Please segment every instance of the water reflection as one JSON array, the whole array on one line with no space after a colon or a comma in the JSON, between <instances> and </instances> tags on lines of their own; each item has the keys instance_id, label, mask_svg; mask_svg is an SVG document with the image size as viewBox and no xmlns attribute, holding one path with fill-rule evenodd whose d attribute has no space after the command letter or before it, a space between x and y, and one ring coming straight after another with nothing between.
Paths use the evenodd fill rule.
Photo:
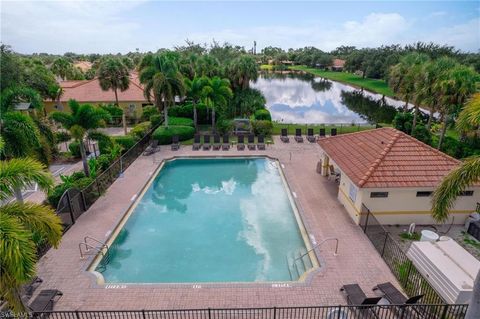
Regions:
<instances>
[{"instance_id":1,"label":"water reflection","mask_svg":"<svg viewBox=\"0 0 480 319\"><path fill-rule=\"evenodd\" d=\"M288 123L390 123L397 108L403 107L403 102L368 92L362 92L350 86L337 82L331 81L303 73L291 72L282 74L276 73L262 73L256 81L250 85L262 91L267 101L267 107L271 112L273 120Z\"/></svg>"}]
</instances>

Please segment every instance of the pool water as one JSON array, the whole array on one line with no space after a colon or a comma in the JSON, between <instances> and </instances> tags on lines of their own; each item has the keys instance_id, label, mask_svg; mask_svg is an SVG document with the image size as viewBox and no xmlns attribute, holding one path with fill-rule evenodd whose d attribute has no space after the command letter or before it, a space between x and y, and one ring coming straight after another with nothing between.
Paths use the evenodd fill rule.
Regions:
<instances>
[{"instance_id":1,"label":"pool water","mask_svg":"<svg viewBox=\"0 0 480 319\"><path fill-rule=\"evenodd\" d=\"M109 263L100 263L96 270L102 273L106 283L167 283L222 282L288 281L291 277L286 256L296 256L307 250L289 198L289 191L282 179L277 161L265 158L224 158L190 159L185 158L166 162L145 193L111 246Z\"/></svg>"}]
</instances>

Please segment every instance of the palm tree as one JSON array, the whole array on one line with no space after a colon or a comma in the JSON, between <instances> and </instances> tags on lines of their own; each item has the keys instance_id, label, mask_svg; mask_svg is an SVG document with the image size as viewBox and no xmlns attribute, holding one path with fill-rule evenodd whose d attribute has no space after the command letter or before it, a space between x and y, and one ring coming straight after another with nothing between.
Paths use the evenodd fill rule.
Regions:
<instances>
[{"instance_id":1,"label":"palm tree","mask_svg":"<svg viewBox=\"0 0 480 319\"><path fill-rule=\"evenodd\" d=\"M243 55L232 61L232 62L227 68L226 73L230 78L232 82L234 87L237 87L241 89L245 89L249 88L249 84L250 80L256 80L258 76L258 68L257 64L255 60L252 56L247 55Z\"/></svg>"},{"instance_id":2,"label":"palm tree","mask_svg":"<svg viewBox=\"0 0 480 319\"><path fill-rule=\"evenodd\" d=\"M128 90L130 81L129 74L129 70L119 59L115 58L108 58L101 62L98 71L98 75L99 83L103 91L107 91L111 89L114 91L115 96L116 106L119 107L118 94L118 90L123 91ZM124 134L127 135L126 113L123 109L122 117L122 121L124 130Z\"/></svg>"},{"instance_id":3,"label":"palm tree","mask_svg":"<svg viewBox=\"0 0 480 319\"><path fill-rule=\"evenodd\" d=\"M440 222L444 222L448 219L449 211L453 206L456 199L460 193L465 190L468 186L472 185L480 180L480 156L474 156L466 160L458 167L450 172L444 179L434 192L432 200L432 215L434 219ZM479 96L477 93L466 105L460 114L457 123L457 128L460 132L466 125L478 127L480 124L480 109ZM466 319L472 319L477 318L480 313L480 273L478 273L474 285L472 299L467 310Z\"/></svg>"},{"instance_id":4,"label":"palm tree","mask_svg":"<svg viewBox=\"0 0 480 319\"><path fill-rule=\"evenodd\" d=\"M0 232L1 236L0 255L0 274L0 299L5 300L9 308L15 312L25 312L26 308L22 301L20 293L21 286L32 280L35 275L35 267L37 259L36 252L37 245L46 242L56 248L61 240L62 230L61 220L49 206L31 203L13 202L5 204L0 207ZM0 161L0 200L5 200L14 195L16 189L20 189L36 181L42 190L48 190L53 184L53 177L40 162L27 158L22 158L5 161ZM0 138L0 146L5 145Z\"/></svg>"},{"instance_id":5,"label":"palm tree","mask_svg":"<svg viewBox=\"0 0 480 319\"><path fill-rule=\"evenodd\" d=\"M65 129L69 130L73 138L79 143L81 156L82 158L84 171L86 176L90 176L90 173L86 155L86 151L84 145L84 140L87 133L102 134L98 132L94 129L105 126L105 122L111 119L110 114L106 111L98 107L95 107L89 104L84 104L80 105L76 100L69 100L69 106L71 110L71 114L62 112L54 112L50 115L52 119L62 124Z\"/></svg>"},{"instance_id":6,"label":"palm tree","mask_svg":"<svg viewBox=\"0 0 480 319\"><path fill-rule=\"evenodd\" d=\"M51 66L51 71L56 75L62 79L62 81L66 80L69 75L70 74L73 67L73 66L66 58L60 57L53 61L52 65Z\"/></svg>"},{"instance_id":7,"label":"palm tree","mask_svg":"<svg viewBox=\"0 0 480 319\"><path fill-rule=\"evenodd\" d=\"M442 127L437 148L440 149L442 145L448 125L448 121L451 114L457 112L462 106L470 95L474 93L476 89L476 80L477 76L475 71L470 67L458 64L453 67L442 74L436 87L441 105L440 111L443 117L443 122Z\"/></svg>"},{"instance_id":8,"label":"palm tree","mask_svg":"<svg viewBox=\"0 0 480 319\"><path fill-rule=\"evenodd\" d=\"M182 74L179 71L175 60L168 52L166 53L153 55L151 54L145 56L140 63L140 82L145 85L144 93L149 102L153 93L153 95L156 107L161 111L163 101L164 123L165 127L168 127L168 107L174 104L176 96L183 97L185 93L185 87Z\"/></svg>"},{"instance_id":9,"label":"palm tree","mask_svg":"<svg viewBox=\"0 0 480 319\"><path fill-rule=\"evenodd\" d=\"M219 77L213 77L208 83L208 85L203 88L202 93L205 104L212 109L212 129L215 130L215 108L225 108L227 105L229 100L233 95L228 79L223 79Z\"/></svg>"},{"instance_id":10,"label":"palm tree","mask_svg":"<svg viewBox=\"0 0 480 319\"><path fill-rule=\"evenodd\" d=\"M197 125L198 119L196 105L203 97L203 90L209 83L209 79L206 77L195 77L191 80L185 77L186 96L192 100L193 110L194 122L195 128L197 131Z\"/></svg>"}]
</instances>

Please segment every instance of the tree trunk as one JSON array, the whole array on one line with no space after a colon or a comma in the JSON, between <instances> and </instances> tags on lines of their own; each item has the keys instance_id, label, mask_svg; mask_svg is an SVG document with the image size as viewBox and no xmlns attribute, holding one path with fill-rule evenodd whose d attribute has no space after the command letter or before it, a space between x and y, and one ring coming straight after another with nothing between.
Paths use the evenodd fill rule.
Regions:
<instances>
[{"instance_id":1,"label":"tree trunk","mask_svg":"<svg viewBox=\"0 0 480 319\"><path fill-rule=\"evenodd\" d=\"M194 125L196 133L198 131L197 124L197 113L196 104L197 103L193 102L193 109Z\"/></svg>"},{"instance_id":2,"label":"tree trunk","mask_svg":"<svg viewBox=\"0 0 480 319\"><path fill-rule=\"evenodd\" d=\"M412 126L412 134L416 126L417 118L418 111L418 107L416 104L414 107L413 121Z\"/></svg>"},{"instance_id":3,"label":"tree trunk","mask_svg":"<svg viewBox=\"0 0 480 319\"><path fill-rule=\"evenodd\" d=\"M215 109L216 108L212 107L212 130L214 134L215 132Z\"/></svg>"},{"instance_id":4,"label":"tree trunk","mask_svg":"<svg viewBox=\"0 0 480 319\"><path fill-rule=\"evenodd\" d=\"M127 131L126 114L125 110L122 109L122 123L124 131L124 135L127 135L128 132ZM121 107L119 106L118 95L117 88L115 88L114 91L115 95L116 105L117 107Z\"/></svg>"},{"instance_id":5,"label":"tree trunk","mask_svg":"<svg viewBox=\"0 0 480 319\"><path fill-rule=\"evenodd\" d=\"M438 144L437 149L440 150L444 139L444 137L446 133L447 126L448 120L448 115L446 114L444 114L443 119L443 123L441 133Z\"/></svg>"},{"instance_id":6,"label":"tree trunk","mask_svg":"<svg viewBox=\"0 0 480 319\"><path fill-rule=\"evenodd\" d=\"M408 105L409 99L407 95L406 98L406 99L404 107L404 112L407 112L408 110Z\"/></svg>"},{"instance_id":7,"label":"tree trunk","mask_svg":"<svg viewBox=\"0 0 480 319\"><path fill-rule=\"evenodd\" d=\"M168 128L168 106L165 98L164 100L164 126Z\"/></svg>"},{"instance_id":8,"label":"tree trunk","mask_svg":"<svg viewBox=\"0 0 480 319\"><path fill-rule=\"evenodd\" d=\"M480 272L479 272L476 277L474 284L472 298L469 304L465 319L480 319Z\"/></svg>"},{"instance_id":9,"label":"tree trunk","mask_svg":"<svg viewBox=\"0 0 480 319\"><path fill-rule=\"evenodd\" d=\"M23 197L22 190L19 188L14 188L14 192L17 202L22 203L23 203L24 199L23 201Z\"/></svg>"},{"instance_id":10,"label":"tree trunk","mask_svg":"<svg viewBox=\"0 0 480 319\"><path fill-rule=\"evenodd\" d=\"M430 107L430 111L428 120L427 124L427 128L429 129L431 128L431 124L433 119L434 113L434 108L432 107Z\"/></svg>"},{"instance_id":11,"label":"tree trunk","mask_svg":"<svg viewBox=\"0 0 480 319\"><path fill-rule=\"evenodd\" d=\"M80 147L80 151L82 159L84 172L87 177L90 177L90 172L87 160L86 152L84 146L84 142L82 138L81 140L79 140Z\"/></svg>"}]
</instances>

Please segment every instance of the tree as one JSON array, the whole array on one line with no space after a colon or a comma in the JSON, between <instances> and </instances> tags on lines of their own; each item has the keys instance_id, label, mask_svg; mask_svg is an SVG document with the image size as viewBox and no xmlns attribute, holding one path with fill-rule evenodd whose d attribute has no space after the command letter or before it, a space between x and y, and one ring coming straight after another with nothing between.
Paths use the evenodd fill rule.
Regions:
<instances>
[{"instance_id":1,"label":"tree","mask_svg":"<svg viewBox=\"0 0 480 319\"><path fill-rule=\"evenodd\" d=\"M205 104L212 109L212 129L215 130L215 112L216 108L220 108L224 113L229 100L231 99L233 95L231 90L229 81L227 79L223 79L219 77L214 77L209 80L207 85L202 89L202 94Z\"/></svg>"},{"instance_id":2,"label":"tree","mask_svg":"<svg viewBox=\"0 0 480 319\"><path fill-rule=\"evenodd\" d=\"M168 127L168 107L174 104L176 96L183 97L185 93L185 87L183 77L179 71L175 59L167 52L154 55L152 54L146 55L142 60L140 64L140 81L145 86L144 91L146 98L150 101L152 94L154 98L154 102L157 108L161 111L163 102L164 122L165 127Z\"/></svg>"},{"instance_id":3,"label":"tree","mask_svg":"<svg viewBox=\"0 0 480 319\"><path fill-rule=\"evenodd\" d=\"M52 72L63 80L63 81L66 80L73 67L73 65L65 58L60 57L62 58L58 58L52 63L51 68Z\"/></svg>"},{"instance_id":4,"label":"tree","mask_svg":"<svg viewBox=\"0 0 480 319\"><path fill-rule=\"evenodd\" d=\"M76 100L69 100L69 106L72 113L54 112L50 115L52 119L62 124L65 129L69 130L72 137L79 143L81 156L82 158L84 171L86 176L90 176L90 172L87 160L85 147L84 146L84 141L86 134L94 132L97 134L101 134L100 132L96 132L95 129L105 126L105 122L110 120L111 118L110 114L101 108L93 106L89 104L84 104L80 105Z\"/></svg>"},{"instance_id":5,"label":"tree","mask_svg":"<svg viewBox=\"0 0 480 319\"><path fill-rule=\"evenodd\" d=\"M19 84L21 80L21 64L18 58L11 49L11 47L7 45L1 44L0 47L0 68L1 72L0 81L0 92L9 87L14 86Z\"/></svg>"},{"instance_id":6,"label":"tree","mask_svg":"<svg viewBox=\"0 0 480 319\"><path fill-rule=\"evenodd\" d=\"M114 91L116 104L119 108L118 94L118 90L123 91L128 90L130 81L129 75L129 71L128 67L123 64L119 59L115 58L107 58L101 62L98 71L98 75L99 83L103 91L107 91L111 89ZM122 117L122 121L124 130L124 134L127 135L128 131L127 132L126 113L123 109Z\"/></svg>"},{"instance_id":7,"label":"tree","mask_svg":"<svg viewBox=\"0 0 480 319\"><path fill-rule=\"evenodd\" d=\"M54 99L57 91L60 88L55 79L53 72L46 67L40 60L26 59L22 59L22 85L36 90L45 99Z\"/></svg>"},{"instance_id":8,"label":"tree","mask_svg":"<svg viewBox=\"0 0 480 319\"><path fill-rule=\"evenodd\" d=\"M31 203L13 202L0 206L0 232L1 236L0 255L0 274L0 299L5 300L9 308L15 312L23 312L27 309L21 300L20 290L22 286L32 280L35 275L35 265L37 260L36 251L37 245L45 242L57 248L61 239L62 231L61 220L49 206ZM20 189L36 181L42 190L49 190L53 184L53 177L42 164L32 159L24 158L0 162L0 200L8 199L14 194L16 189ZM0 138L0 150L3 143Z\"/></svg>"},{"instance_id":9,"label":"tree","mask_svg":"<svg viewBox=\"0 0 480 319\"><path fill-rule=\"evenodd\" d=\"M203 95L203 88L209 84L209 79L206 77L195 77L191 80L185 77L186 96L192 100L193 109L193 113L195 129L197 130L198 117L197 112L196 106L198 102L202 99Z\"/></svg>"},{"instance_id":10,"label":"tree","mask_svg":"<svg viewBox=\"0 0 480 319\"><path fill-rule=\"evenodd\" d=\"M460 113L457 120L456 127L460 132L467 131L473 129L478 129L480 126L480 93L475 93L471 98L467 104L464 107Z\"/></svg>"},{"instance_id":11,"label":"tree","mask_svg":"<svg viewBox=\"0 0 480 319\"><path fill-rule=\"evenodd\" d=\"M234 87L245 89L249 88L249 84L250 80L256 80L258 76L258 69L257 64L255 60L252 56L246 55L242 55L234 60L227 67L227 73Z\"/></svg>"}]
</instances>

